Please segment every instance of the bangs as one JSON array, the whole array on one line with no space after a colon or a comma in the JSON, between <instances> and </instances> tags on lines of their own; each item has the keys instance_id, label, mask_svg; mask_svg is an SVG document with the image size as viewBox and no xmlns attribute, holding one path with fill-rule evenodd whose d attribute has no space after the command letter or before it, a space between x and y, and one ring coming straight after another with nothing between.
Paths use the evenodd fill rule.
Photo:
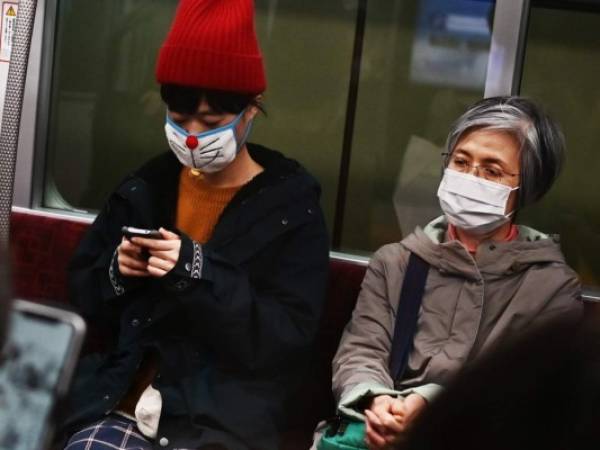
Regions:
<instances>
[{"instance_id":1,"label":"bangs","mask_svg":"<svg viewBox=\"0 0 600 450\"><path fill-rule=\"evenodd\" d=\"M164 101L170 111L188 115L197 112L202 100L206 99L207 103L213 111L219 114L227 113L238 114L244 110L248 105L254 105L262 110L261 106L257 101L254 95L250 94L241 94L223 91L213 90L169 84L163 84L160 91L162 100Z\"/></svg>"}]
</instances>

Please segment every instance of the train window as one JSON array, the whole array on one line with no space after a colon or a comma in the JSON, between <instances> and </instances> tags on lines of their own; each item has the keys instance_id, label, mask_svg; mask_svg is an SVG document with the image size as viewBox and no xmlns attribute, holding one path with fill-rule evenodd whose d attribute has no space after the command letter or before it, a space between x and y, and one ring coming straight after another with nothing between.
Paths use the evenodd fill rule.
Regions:
<instances>
[{"instance_id":1,"label":"train window","mask_svg":"<svg viewBox=\"0 0 600 450\"><path fill-rule=\"evenodd\" d=\"M369 2L367 15L352 153L341 236L341 248L348 253L374 249L385 243L396 241L441 214L436 195L441 173L441 153L450 124L472 103L483 97L489 51L493 3L484 1L425 0L421 1L399 1Z\"/></svg>"},{"instance_id":2,"label":"train window","mask_svg":"<svg viewBox=\"0 0 600 450\"><path fill-rule=\"evenodd\" d=\"M152 156L166 149L163 127L165 113L154 78L154 67L157 51L165 35L177 4L177 0L112 0L97 2L57 0L54 28L55 40L48 120L46 169L43 206L54 208L93 210L99 209L108 194L126 174Z\"/></svg>"},{"instance_id":3,"label":"train window","mask_svg":"<svg viewBox=\"0 0 600 450\"><path fill-rule=\"evenodd\" d=\"M266 93L268 119L258 121L253 137L254 141L282 151L306 166L322 185L321 202L330 230L333 226L335 205L344 129L346 121L345 113L349 87L358 0L301 0L260 0L255 2L257 7L257 24L261 46L265 56L269 86Z\"/></svg>"},{"instance_id":4,"label":"train window","mask_svg":"<svg viewBox=\"0 0 600 450\"><path fill-rule=\"evenodd\" d=\"M362 0L277 0L257 0L257 27L267 66L269 85L265 98L268 115L257 120L252 140L280 150L306 165L324 186L322 202L335 249L355 253L369 253L383 243L396 240L440 214L435 193L440 174L440 150L451 122L470 104L483 96L490 47L491 19L494 3L490 0L393 0L382 2ZM164 110L154 78L155 57L176 8L177 0L109 0L102 2L56 0L51 80L48 95L48 131L38 140L40 151L46 150L42 207L96 211L121 178L150 157L167 149L163 132Z\"/></svg>"},{"instance_id":5,"label":"train window","mask_svg":"<svg viewBox=\"0 0 600 450\"><path fill-rule=\"evenodd\" d=\"M163 41L177 4L175 0L111 0L101 2L59 1L57 10L54 70L52 82L44 206L96 210L123 176L152 156L168 149L164 135L164 109L154 77L155 60L158 48ZM323 184L323 206L331 223L337 181L355 26L356 1L323 2L319 0L281 1L257 0L257 30L267 65L268 87L265 98L267 116L256 121L251 140L280 150L304 163Z\"/></svg>"},{"instance_id":6,"label":"train window","mask_svg":"<svg viewBox=\"0 0 600 450\"><path fill-rule=\"evenodd\" d=\"M591 62L600 60L600 8L582 11L534 6L531 11L521 88L522 94L539 100L562 125L567 140L567 158L564 170L557 184L544 200L529 211L525 210L521 220L548 232L561 233L561 245L569 263L580 275L585 285L600 286L600 213L598 207L598 193L600 189L600 152L600 129L598 125L600 118L600 65ZM578 25L564 28L565 23Z\"/></svg>"}]
</instances>

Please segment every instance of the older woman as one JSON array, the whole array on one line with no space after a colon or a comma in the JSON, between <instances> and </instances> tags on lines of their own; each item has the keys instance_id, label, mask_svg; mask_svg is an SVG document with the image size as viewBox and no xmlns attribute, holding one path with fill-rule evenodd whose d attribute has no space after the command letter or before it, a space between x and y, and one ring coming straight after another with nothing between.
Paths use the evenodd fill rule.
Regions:
<instances>
[{"instance_id":1,"label":"older woman","mask_svg":"<svg viewBox=\"0 0 600 450\"><path fill-rule=\"evenodd\" d=\"M557 238L514 223L516 211L538 200L549 190L560 171L563 159L564 141L557 124L529 100L517 97L498 97L483 100L472 106L455 124L448 138L444 164L444 174L437 193L444 215L399 242L384 246L375 253L368 268L353 316L345 331L333 363L333 387L342 413L366 419L366 444L373 449L382 449L397 443L410 423L460 367L481 355L492 345L539 322L558 316L579 317L581 313L580 284L574 271L568 267L560 250ZM416 332L406 368L400 379L393 379L388 368L399 296L410 253L420 256L429 266Z\"/></svg>"}]
</instances>

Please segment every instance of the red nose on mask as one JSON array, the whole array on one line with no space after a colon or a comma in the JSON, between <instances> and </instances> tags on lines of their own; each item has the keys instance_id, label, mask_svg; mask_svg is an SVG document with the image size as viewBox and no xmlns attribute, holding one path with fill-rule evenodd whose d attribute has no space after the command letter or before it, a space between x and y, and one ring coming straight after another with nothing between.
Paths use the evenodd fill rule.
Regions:
<instances>
[{"instance_id":1,"label":"red nose on mask","mask_svg":"<svg viewBox=\"0 0 600 450\"><path fill-rule=\"evenodd\" d=\"M194 150L199 144L198 138L196 136L190 135L186 138L186 145L190 150Z\"/></svg>"}]
</instances>

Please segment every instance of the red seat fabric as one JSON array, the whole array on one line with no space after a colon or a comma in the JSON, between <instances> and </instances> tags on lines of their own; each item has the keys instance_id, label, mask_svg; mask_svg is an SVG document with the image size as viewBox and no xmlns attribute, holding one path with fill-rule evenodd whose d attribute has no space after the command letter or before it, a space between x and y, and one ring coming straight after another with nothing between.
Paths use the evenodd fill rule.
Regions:
<instances>
[{"instance_id":1,"label":"red seat fabric","mask_svg":"<svg viewBox=\"0 0 600 450\"><path fill-rule=\"evenodd\" d=\"M319 329L317 341L316 355L317 359L315 376L319 390L319 397L324 401L315 403L314 415L321 418L331 416L335 410L331 388L331 362L337 349L343 330L351 317L365 272L366 267L364 265L346 261L330 259L327 301Z\"/></svg>"},{"instance_id":2,"label":"red seat fabric","mask_svg":"<svg viewBox=\"0 0 600 450\"><path fill-rule=\"evenodd\" d=\"M33 300L50 300L54 302L67 303L67 273L66 269L70 259L88 225L84 223L61 218L48 217L14 211L11 216L10 245L12 264L13 293L15 297Z\"/></svg>"},{"instance_id":3,"label":"red seat fabric","mask_svg":"<svg viewBox=\"0 0 600 450\"><path fill-rule=\"evenodd\" d=\"M314 351L314 358L311 373L301 390L300 396L303 400L310 399L307 406L307 410L302 411L297 430L289 434L284 442L283 449L288 450L305 450L311 446L313 429L320 420L331 418L335 413L335 402L333 397L331 385L332 371L331 363L336 351L344 328L352 314L366 269L365 265L343 260L331 259L329 267L328 293Z\"/></svg>"}]
</instances>

